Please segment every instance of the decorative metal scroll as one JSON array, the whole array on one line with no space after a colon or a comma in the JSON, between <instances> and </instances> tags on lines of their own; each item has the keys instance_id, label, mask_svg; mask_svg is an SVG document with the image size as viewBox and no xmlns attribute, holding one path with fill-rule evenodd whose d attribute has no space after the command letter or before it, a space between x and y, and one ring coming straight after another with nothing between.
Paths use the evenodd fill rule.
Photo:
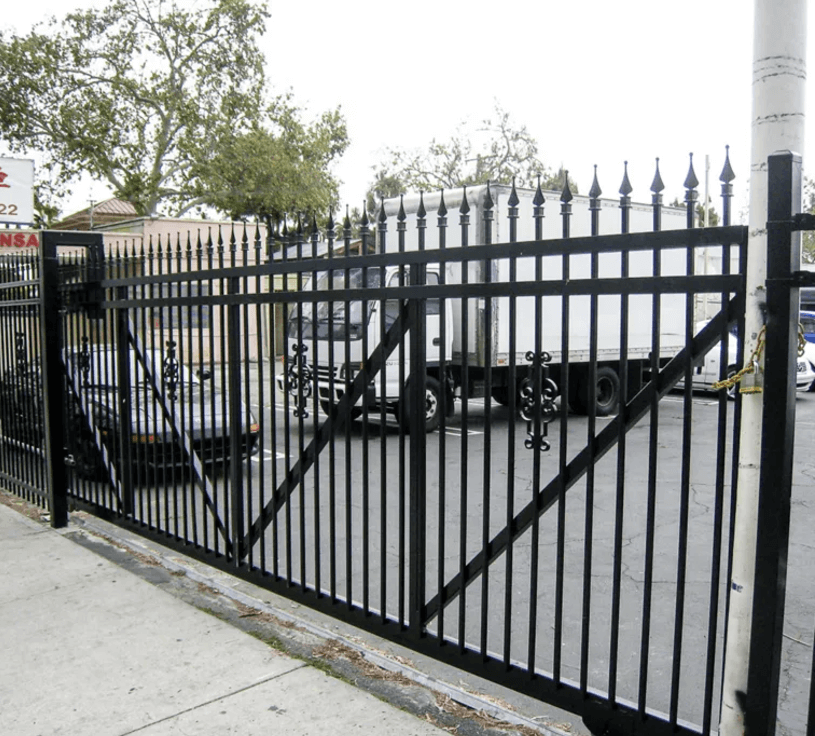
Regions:
<instances>
[{"instance_id":1,"label":"decorative metal scroll","mask_svg":"<svg viewBox=\"0 0 815 736\"><path fill-rule=\"evenodd\" d=\"M167 354L163 361L163 368L162 372L164 392L170 401L177 401L177 389L179 381L180 369L180 365L176 355L176 341L167 341Z\"/></svg>"},{"instance_id":2,"label":"decorative metal scroll","mask_svg":"<svg viewBox=\"0 0 815 736\"><path fill-rule=\"evenodd\" d=\"M521 383L520 396L520 415L527 423L527 438L524 442L525 447L530 450L550 451L550 443L545 439L548 435L548 425L554 416L555 410L555 399L557 395L557 386L549 376L549 363L553 358L548 352L535 353L529 350L524 357L529 364L528 375Z\"/></svg>"},{"instance_id":3,"label":"decorative metal scroll","mask_svg":"<svg viewBox=\"0 0 815 736\"><path fill-rule=\"evenodd\" d=\"M290 360L286 381L286 389L295 400L296 404L293 414L296 418L308 418L307 401L312 393L312 387L313 371L306 359L307 345L301 343L293 346L293 354Z\"/></svg>"},{"instance_id":4,"label":"decorative metal scroll","mask_svg":"<svg viewBox=\"0 0 815 736\"><path fill-rule=\"evenodd\" d=\"M25 373L28 366L25 333L21 332L15 332L15 339L16 365L18 373Z\"/></svg>"},{"instance_id":5,"label":"decorative metal scroll","mask_svg":"<svg viewBox=\"0 0 815 736\"><path fill-rule=\"evenodd\" d=\"M82 346L78 358L78 364L81 374L81 386L84 388L90 386L90 379L89 379L91 363L89 345L89 340L86 336L81 338Z\"/></svg>"}]
</instances>

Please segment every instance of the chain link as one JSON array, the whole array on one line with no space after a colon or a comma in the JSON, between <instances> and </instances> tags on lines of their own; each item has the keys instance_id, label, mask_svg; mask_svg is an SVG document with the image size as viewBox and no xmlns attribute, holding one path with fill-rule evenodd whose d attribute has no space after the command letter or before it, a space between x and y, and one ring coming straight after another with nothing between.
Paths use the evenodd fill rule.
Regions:
<instances>
[{"instance_id":1,"label":"chain link","mask_svg":"<svg viewBox=\"0 0 815 736\"><path fill-rule=\"evenodd\" d=\"M766 336L766 326L764 326L759 333L756 347L751 355L744 368L732 376L712 384L713 390L727 389L732 388L742 380L746 375L753 374L760 365L759 361L764 349ZM803 330L803 326L799 322L798 327L798 348L797 353L799 357L804 355L804 350L806 343ZM763 389L759 386L745 387L740 389L740 393L761 393Z\"/></svg>"}]
</instances>

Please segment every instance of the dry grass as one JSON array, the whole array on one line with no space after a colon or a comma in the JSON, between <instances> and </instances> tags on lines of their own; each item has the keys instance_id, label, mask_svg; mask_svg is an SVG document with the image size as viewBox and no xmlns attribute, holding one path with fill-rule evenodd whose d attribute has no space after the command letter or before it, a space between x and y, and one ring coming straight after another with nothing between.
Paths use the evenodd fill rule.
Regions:
<instances>
[{"instance_id":1,"label":"dry grass","mask_svg":"<svg viewBox=\"0 0 815 736\"><path fill-rule=\"evenodd\" d=\"M337 640L329 640L323 644L313 648L312 653L314 657L331 660L344 659L354 664L365 677L411 686L417 684L402 674L384 669L366 659L361 652L348 646Z\"/></svg>"}]
</instances>

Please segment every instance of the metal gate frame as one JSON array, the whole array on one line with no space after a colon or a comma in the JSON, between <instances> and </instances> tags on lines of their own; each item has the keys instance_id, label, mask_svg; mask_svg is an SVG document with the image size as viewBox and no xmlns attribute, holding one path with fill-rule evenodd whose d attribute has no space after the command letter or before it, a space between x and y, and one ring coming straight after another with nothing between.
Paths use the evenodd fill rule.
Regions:
<instances>
[{"instance_id":1,"label":"metal gate frame","mask_svg":"<svg viewBox=\"0 0 815 736\"><path fill-rule=\"evenodd\" d=\"M569 282L567 294L589 296L595 305L599 294L658 294L664 291L690 295L698 287L722 295L736 293L721 313L668 365L655 364L651 379L572 461L562 461L560 476L536 492L535 497L511 517L504 530L486 540L482 552L462 562L462 573L453 576L436 595L429 596L424 572L426 499L425 474L427 440L418 423L423 411L420 392L413 392L408 479L408 557L410 568L405 615L394 618L340 596L306 588L292 581L291 572L279 577L254 566L250 557L255 543L287 506L320 453L344 427L343 417L374 379L388 354L407 336L414 366L422 364L424 345L421 331L423 299L435 296L447 300L460 296L497 296L509 287L498 284L426 287L421 268L412 267L411 282L391 290L387 296L401 301L401 312L381 343L372 349L364 368L347 386L339 405L340 419L322 421L310 445L300 445L298 459L281 480L272 497L258 509L245 528L239 522L243 515L240 474L232 486L232 520L218 519L231 534L221 554L171 536L131 517L133 504L106 509L74 495L73 502L201 559L372 631L497 682L580 713L596 732L612 728L618 732L695 733L678 720L676 710L662 718L646 708L645 700L638 707L591 691L585 679L574 685L559 676L549 677L464 646L453 646L430 635L426 626L439 611L461 596L463 590L475 580L581 478L644 417L679 380L690 377L691 366L725 335L728 323L738 319L743 309L740 274L641 279L611 278ZM360 257L336 256L323 259L272 262L257 270L236 264L233 235L229 268L200 272L195 278L217 278L229 286L221 298L209 297L207 304L222 303L229 326L230 346L240 340L240 320L235 316L240 305L281 302L306 304L318 298L308 290L283 296L265 293L241 294L240 284L259 275L294 277L324 269L342 269L357 264L374 271L387 263L416 266L428 260L466 263L544 254L567 258L574 253L624 252L633 249L680 247L691 250L703 244L744 244L746 229L741 227L598 236L534 243L492 243L485 213L486 243L436 252L405 252L400 242L399 253ZM98 307L122 315L140 303L158 308L192 305L193 301L182 297L137 298L127 290L139 284L181 283L187 275L171 273L138 276L125 265L113 268L98 284L104 295ZM562 283L517 282L510 293L557 297L565 292ZM375 302L386 299L385 291L346 289L321 295L318 299L341 302L359 298ZM301 411L307 404L308 370L297 379L294 400ZM543 392L537 390L532 406L536 437L541 435ZM119 317L119 344L133 340ZM299 227L292 243L303 256L304 237ZM230 350L230 381L241 380ZM689 213L696 205L692 182L688 194ZM723 185L726 209L729 202L728 180ZM466 198L461 213L462 224L467 222ZM712 681L705 698L712 699ZM350 234L343 233L347 251ZM628 206L625 193L620 208Z\"/></svg>"},{"instance_id":2,"label":"metal gate frame","mask_svg":"<svg viewBox=\"0 0 815 736\"><path fill-rule=\"evenodd\" d=\"M625 437L626 433L720 339L730 321L740 319L744 309L739 274L712 278L717 292L738 294L727 306L674 360L659 369L644 389L629 399L620 414L596 435L595 442L562 467L566 474L544 487L497 535L433 596L426 594L423 575L425 494L423 469L428 440L422 432L411 433L409 468L409 557L412 565L407 620L395 621L338 599L293 586L291 578L271 578L246 560L269 515L282 507L304 477L309 463L344 425L344 420L322 422L312 448L247 527L242 528L236 515L232 520L231 542L221 554L171 537L130 518L130 509L109 509L71 496L68 475L61 457L64 444L61 408L65 403L60 309L67 289L59 275L58 244L101 249L101 234L44 233L41 245L40 307L47 474L46 483L53 527L65 526L69 501L256 583L474 673L581 714L594 733L698 733L698 729L677 721L675 712L666 718L613 699L599 698L585 689L547 678L476 651L439 642L427 633L427 624L493 562L598 460ZM795 212L800 202L801 158L785 152L769 159L770 205L768 223L767 330L760 509L747 713L749 732L773 734L777 706L791 490L795 407L795 389L789 382L800 286L815 286L815 277L801 272L795 232L815 228L815 218ZM416 366L424 360L421 335L423 299L430 293L452 299L454 291L444 284L435 290L424 285L420 268L413 268L410 282L397 290L402 312L381 346L371 351L369 367L354 379L344 399L346 408L352 406L389 352L407 335ZM231 263L218 277L230 284L225 304L233 322L241 304L308 303L314 295L240 294L241 279L302 273L325 267L325 262L307 259L301 263L279 262L252 269ZM136 282L133 276L98 273L99 278L66 287L87 308L122 309L130 299L121 289ZM443 259L481 260L528 251L528 244L487 244L457 254L453 248ZM421 257L403 253L395 257L373 256L368 263L373 270L386 261L420 265ZM721 228L709 242L743 242L746 228ZM697 242L708 235L654 233L651 242ZM586 287L588 295L613 286L613 293L635 293L630 285L607 283ZM600 238L593 242L574 240L562 247L593 248ZM175 298L155 302L188 306L190 298ZM413 392L413 413L421 414L420 392ZM680 291L692 289L677 276L671 287ZM240 373L234 370L229 380L239 386ZM810 698L809 733L815 728ZM335 257L333 267L344 267L343 259ZM361 297L380 300L376 291ZM541 400L538 396L535 411L540 418ZM302 247L302 233L292 239ZM768 677L767 652L772 656ZM689 197L689 212L696 199Z\"/></svg>"}]
</instances>

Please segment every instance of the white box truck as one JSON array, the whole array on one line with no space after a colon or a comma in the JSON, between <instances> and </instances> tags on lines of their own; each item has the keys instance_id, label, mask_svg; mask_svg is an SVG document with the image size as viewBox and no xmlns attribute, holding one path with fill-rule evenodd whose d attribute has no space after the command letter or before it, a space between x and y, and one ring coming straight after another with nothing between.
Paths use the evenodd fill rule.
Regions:
<instances>
[{"instance_id":1,"label":"white box truck","mask_svg":"<svg viewBox=\"0 0 815 736\"><path fill-rule=\"evenodd\" d=\"M549 375L559 387L568 364L569 403L575 411L585 414L592 396L599 416L615 412L620 397L621 323L622 298L618 295L597 295L596 390L589 387L591 296L584 294L568 296L568 355L563 355L563 296L483 296L426 301L426 426L429 431L438 426L442 392L449 415L454 411L454 399L483 395L488 377L491 400L506 405L527 374L526 352L540 350L550 353ZM287 328L288 355L297 355L296 345L303 342L323 411L331 412L381 338L383 322L390 327L399 311L399 301L350 301L347 316L345 302L320 302L316 300L290 313ZM518 257L513 270L509 257L468 262L465 275L460 262L447 263L443 268L428 255L426 283L463 284L530 282L540 274L542 281L563 285L566 267L569 282L592 278L592 258L589 254L555 255L536 257ZM635 388L649 366L652 349L655 300L650 294L628 296L627 349L629 385ZM465 192L469 209L468 246L485 244L484 210L489 198L493 204L492 244L509 242L508 210L511 186L472 187ZM383 406L405 419L399 403L407 396L403 386L410 377L409 360L400 371L401 354L399 346L386 358L384 373L371 379L364 404L371 411ZM419 196L385 201L387 253L399 251L398 212L404 211L404 250L411 251L419 248ZM659 295L660 357L669 357L684 347L686 298L683 294ZM348 270L318 273L316 291L362 287L364 270L355 264ZM447 213L446 248L461 245L460 210L464 194L463 189L443 193ZM517 242L534 240L533 190L518 190ZM544 239L560 239L563 233L559 193L547 193L544 208ZM389 266L383 270L378 266L364 269L368 286L409 284L408 268ZM421 198L426 212L425 248L431 251L440 247L437 222L440 194L429 194ZM575 196L571 202L570 237L590 235L589 197ZM687 273L687 250L679 248L662 251L658 276L681 275ZM621 232L619 200L600 200L599 234L613 234ZM652 250L632 252L628 257L628 276L655 276ZM597 278L619 278L623 272L621 252L609 252L597 256ZM649 205L631 205L630 233L653 230L653 208ZM685 209L662 208L662 230L674 230L686 227ZM299 390L297 380L287 380L292 394ZM351 412L358 416L364 403L360 399ZM303 285L304 293L313 290L312 282ZM379 240L372 235L369 244L379 246ZM298 370L293 360L290 375Z\"/></svg>"}]
</instances>

